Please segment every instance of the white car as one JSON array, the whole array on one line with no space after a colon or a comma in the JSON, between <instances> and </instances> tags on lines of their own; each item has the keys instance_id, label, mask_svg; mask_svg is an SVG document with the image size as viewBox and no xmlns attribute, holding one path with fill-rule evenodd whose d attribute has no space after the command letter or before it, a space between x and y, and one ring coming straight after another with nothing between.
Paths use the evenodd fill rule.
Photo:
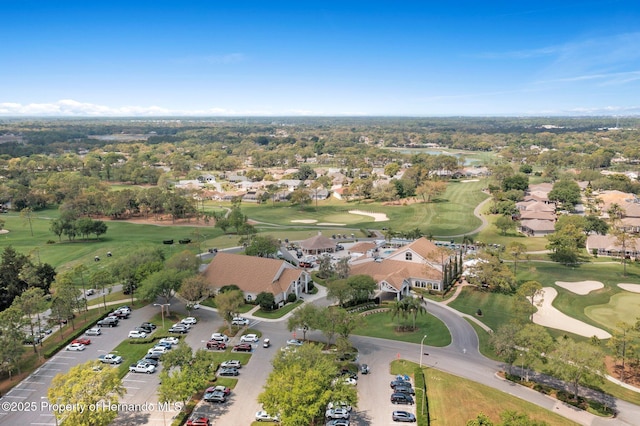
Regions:
<instances>
[{"instance_id":1,"label":"white car","mask_svg":"<svg viewBox=\"0 0 640 426\"><path fill-rule=\"evenodd\" d=\"M182 325L183 324L188 325L193 325L197 323L197 319L194 317L187 317L181 320Z\"/></svg>"},{"instance_id":2,"label":"white car","mask_svg":"<svg viewBox=\"0 0 640 426\"><path fill-rule=\"evenodd\" d=\"M239 325L244 326L249 324L249 320L245 318L240 317L236 317L232 319L232 325Z\"/></svg>"},{"instance_id":3,"label":"white car","mask_svg":"<svg viewBox=\"0 0 640 426\"><path fill-rule=\"evenodd\" d=\"M332 409L326 410L325 417L331 419L349 419L350 415L349 411L347 409L343 408L336 408Z\"/></svg>"},{"instance_id":4,"label":"white car","mask_svg":"<svg viewBox=\"0 0 640 426\"><path fill-rule=\"evenodd\" d=\"M240 340L242 341L240 342L258 342L259 340L258 336L255 334L248 334L246 335L242 335Z\"/></svg>"},{"instance_id":5,"label":"white car","mask_svg":"<svg viewBox=\"0 0 640 426\"><path fill-rule=\"evenodd\" d=\"M70 343L66 348L67 351L81 351L85 350L86 346L84 344L78 343Z\"/></svg>"},{"instance_id":6,"label":"white car","mask_svg":"<svg viewBox=\"0 0 640 426\"><path fill-rule=\"evenodd\" d=\"M139 331L135 330L133 330L129 332L128 337L131 338L146 338L147 336L148 335L144 332Z\"/></svg>"},{"instance_id":7,"label":"white car","mask_svg":"<svg viewBox=\"0 0 640 426\"><path fill-rule=\"evenodd\" d=\"M277 416L272 416L270 415L265 411L262 410L257 412L256 411L255 420L259 422L263 421L272 422L279 422L279 417Z\"/></svg>"},{"instance_id":8,"label":"white car","mask_svg":"<svg viewBox=\"0 0 640 426\"><path fill-rule=\"evenodd\" d=\"M300 340L296 339L289 339L291 340L287 340L286 344L289 346L302 346L303 344L304 343Z\"/></svg>"},{"instance_id":9,"label":"white car","mask_svg":"<svg viewBox=\"0 0 640 426\"><path fill-rule=\"evenodd\" d=\"M97 336L102 334L101 330L102 329L96 327L86 330L85 335L90 336Z\"/></svg>"},{"instance_id":10,"label":"white car","mask_svg":"<svg viewBox=\"0 0 640 426\"><path fill-rule=\"evenodd\" d=\"M162 346L156 346L148 350L148 354L164 354L168 351L166 347Z\"/></svg>"},{"instance_id":11,"label":"white car","mask_svg":"<svg viewBox=\"0 0 640 426\"><path fill-rule=\"evenodd\" d=\"M222 333L213 333L211 337L211 340L222 342L226 342L225 343L229 341L229 337Z\"/></svg>"},{"instance_id":12,"label":"white car","mask_svg":"<svg viewBox=\"0 0 640 426\"><path fill-rule=\"evenodd\" d=\"M178 338L174 337L167 337L160 339L158 343L160 344L164 343L168 343L172 345L176 345L178 344L180 340Z\"/></svg>"},{"instance_id":13,"label":"white car","mask_svg":"<svg viewBox=\"0 0 640 426\"><path fill-rule=\"evenodd\" d=\"M241 368L242 366L241 362L238 360L229 360L221 363L220 366L222 368Z\"/></svg>"}]
</instances>

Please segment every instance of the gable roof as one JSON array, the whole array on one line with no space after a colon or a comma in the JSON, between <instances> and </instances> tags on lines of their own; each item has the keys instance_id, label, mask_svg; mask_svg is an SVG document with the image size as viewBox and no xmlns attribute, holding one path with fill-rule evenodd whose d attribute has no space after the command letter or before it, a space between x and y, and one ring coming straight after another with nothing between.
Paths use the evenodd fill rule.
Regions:
<instances>
[{"instance_id":1,"label":"gable roof","mask_svg":"<svg viewBox=\"0 0 640 426\"><path fill-rule=\"evenodd\" d=\"M243 292L252 293L268 292L274 295L286 291L293 281L297 280L304 272L282 260L218 252L206 269L204 274L210 284L216 288L234 284L238 286Z\"/></svg>"},{"instance_id":2,"label":"gable roof","mask_svg":"<svg viewBox=\"0 0 640 426\"><path fill-rule=\"evenodd\" d=\"M405 279L410 278L414 278L440 281L443 277L441 272L423 263L417 263L386 259L381 262L365 262L351 266L350 275L367 275L372 277L378 283L384 280L398 290L402 290L402 285Z\"/></svg>"},{"instance_id":3,"label":"gable roof","mask_svg":"<svg viewBox=\"0 0 640 426\"><path fill-rule=\"evenodd\" d=\"M333 240L320 234L307 239L300 242L301 247L306 250L331 249L336 249L336 242Z\"/></svg>"},{"instance_id":4,"label":"gable roof","mask_svg":"<svg viewBox=\"0 0 640 426\"><path fill-rule=\"evenodd\" d=\"M433 253L437 253L440 249L435 244L424 237L422 237L398 249L390 254L389 258L393 258L406 252L411 251L415 253L425 260L431 258Z\"/></svg>"}]
</instances>

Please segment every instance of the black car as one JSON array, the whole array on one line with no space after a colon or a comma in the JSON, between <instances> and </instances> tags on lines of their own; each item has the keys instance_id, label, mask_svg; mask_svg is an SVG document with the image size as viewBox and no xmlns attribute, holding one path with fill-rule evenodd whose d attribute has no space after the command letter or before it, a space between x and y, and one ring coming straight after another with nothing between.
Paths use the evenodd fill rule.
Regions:
<instances>
[{"instance_id":1,"label":"black car","mask_svg":"<svg viewBox=\"0 0 640 426\"><path fill-rule=\"evenodd\" d=\"M411 386L411 383L407 381L400 379L396 379L392 381L391 380L390 387L393 388L394 388L399 385Z\"/></svg>"},{"instance_id":2,"label":"black car","mask_svg":"<svg viewBox=\"0 0 640 426\"><path fill-rule=\"evenodd\" d=\"M158 327L154 324L149 322L143 322L140 326L140 327L147 328L151 330L154 330Z\"/></svg>"},{"instance_id":3,"label":"black car","mask_svg":"<svg viewBox=\"0 0 640 426\"><path fill-rule=\"evenodd\" d=\"M144 359L144 361L149 361L149 360L158 362L161 358L161 354L155 353L152 354L147 354Z\"/></svg>"},{"instance_id":4,"label":"black car","mask_svg":"<svg viewBox=\"0 0 640 426\"><path fill-rule=\"evenodd\" d=\"M395 392L391 395L390 399L391 403L396 404L412 405L414 404L414 400L413 399L410 395L403 393L395 393Z\"/></svg>"},{"instance_id":5,"label":"black car","mask_svg":"<svg viewBox=\"0 0 640 426\"><path fill-rule=\"evenodd\" d=\"M410 395L415 395L415 390L408 384L406 385L399 385L394 388L394 392L398 393L402 393Z\"/></svg>"}]
</instances>

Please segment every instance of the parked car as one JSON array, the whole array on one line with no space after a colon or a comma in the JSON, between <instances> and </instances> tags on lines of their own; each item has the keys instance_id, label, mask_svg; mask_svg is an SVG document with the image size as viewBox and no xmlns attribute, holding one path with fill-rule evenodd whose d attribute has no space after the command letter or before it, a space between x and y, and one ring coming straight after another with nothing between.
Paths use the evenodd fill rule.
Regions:
<instances>
[{"instance_id":1,"label":"parked car","mask_svg":"<svg viewBox=\"0 0 640 426\"><path fill-rule=\"evenodd\" d=\"M179 325L175 325L168 329L168 332L175 333L185 334L188 333L188 329L186 327Z\"/></svg>"},{"instance_id":2,"label":"parked car","mask_svg":"<svg viewBox=\"0 0 640 426\"><path fill-rule=\"evenodd\" d=\"M347 419L335 419L328 421L326 424L326 426L348 426L350 425L350 421Z\"/></svg>"},{"instance_id":3,"label":"parked car","mask_svg":"<svg viewBox=\"0 0 640 426\"><path fill-rule=\"evenodd\" d=\"M194 325L197 323L197 319L194 317L187 317L181 320L182 325L183 324L188 325Z\"/></svg>"},{"instance_id":4,"label":"parked car","mask_svg":"<svg viewBox=\"0 0 640 426\"><path fill-rule=\"evenodd\" d=\"M144 322L139 326L141 327L148 328L152 330L154 330L158 327L154 324L149 322Z\"/></svg>"},{"instance_id":5,"label":"parked car","mask_svg":"<svg viewBox=\"0 0 640 426\"><path fill-rule=\"evenodd\" d=\"M405 411L393 411L392 416L392 420L395 422L416 422L416 418L415 415L409 412Z\"/></svg>"},{"instance_id":6,"label":"parked car","mask_svg":"<svg viewBox=\"0 0 640 426\"><path fill-rule=\"evenodd\" d=\"M135 328L135 330L138 330L143 331L148 334L151 334L153 331L153 329L147 326L141 325Z\"/></svg>"},{"instance_id":7,"label":"parked car","mask_svg":"<svg viewBox=\"0 0 640 426\"><path fill-rule=\"evenodd\" d=\"M137 361L137 363L135 364L146 363L152 365L156 367L159 365L159 360L150 358L144 358L144 359Z\"/></svg>"},{"instance_id":8,"label":"parked car","mask_svg":"<svg viewBox=\"0 0 640 426\"><path fill-rule=\"evenodd\" d=\"M279 422L279 418L277 415L273 416L269 415L266 411L261 410L261 411L256 412L255 416L255 420L259 422L265 421L266 422Z\"/></svg>"},{"instance_id":9,"label":"parked car","mask_svg":"<svg viewBox=\"0 0 640 426\"><path fill-rule=\"evenodd\" d=\"M204 400L208 402L218 402L222 403L226 402L226 395L222 392L214 390L210 392L206 392L203 397Z\"/></svg>"},{"instance_id":10,"label":"parked car","mask_svg":"<svg viewBox=\"0 0 640 426\"><path fill-rule=\"evenodd\" d=\"M415 395L415 391L411 385L407 384L408 385L399 385L394 388L394 392L399 393L403 393L411 395Z\"/></svg>"},{"instance_id":11,"label":"parked car","mask_svg":"<svg viewBox=\"0 0 640 426\"><path fill-rule=\"evenodd\" d=\"M210 426L210 420L206 417L202 416L200 417L193 417L187 420L186 424L184 425L189 426Z\"/></svg>"},{"instance_id":12,"label":"parked car","mask_svg":"<svg viewBox=\"0 0 640 426\"><path fill-rule=\"evenodd\" d=\"M162 354L156 353L150 353L152 354L147 353L144 358L143 361L148 361L150 360L155 361L157 362L161 360Z\"/></svg>"},{"instance_id":13,"label":"parked car","mask_svg":"<svg viewBox=\"0 0 640 426\"><path fill-rule=\"evenodd\" d=\"M87 289L89 290L86 290L85 294L86 296L90 296L94 294L96 292L92 289Z\"/></svg>"},{"instance_id":14,"label":"parked car","mask_svg":"<svg viewBox=\"0 0 640 426\"><path fill-rule=\"evenodd\" d=\"M91 328L85 331L85 335L90 336L98 336L102 334L101 330L100 328L94 327L95 328Z\"/></svg>"},{"instance_id":15,"label":"parked car","mask_svg":"<svg viewBox=\"0 0 640 426\"><path fill-rule=\"evenodd\" d=\"M361 374L365 374L363 375L369 374L370 370L369 366L366 364L361 364L360 369Z\"/></svg>"},{"instance_id":16,"label":"parked car","mask_svg":"<svg viewBox=\"0 0 640 426\"><path fill-rule=\"evenodd\" d=\"M252 347L251 344L246 343L242 343L235 346L234 345L233 351L240 352L250 352L252 351Z\"/></svg>"},{"instance_id":17,"label":"parked car","mask_svg":"<svg viewBox=\"0 0 640 426\"><path fill-rule=\"evenodd\" d=\"M349 419L350 417L350 412L347 410L343 408L335 408L327 410L326 409L325 416L326 418L331 419Z\"/></svg>"},{"instance_id":18,"label":"parked car","mask_svg":"<svg viewBox=\"0 0 640 426\"><path fill-rule=\"evenodd\" d=\"M148 335L144 332L136 330L133 330L129 332L128 337L131 338L146 338L147 336Z\"/></svg>"},{"instance_id":19,"label":"parked car","mask_svg":"<svg viewBox=\"0 0 640 426\"><path fill-rule=\"evenodd\" d=\"M229 360L221 363L220 366L222 368L241 368L242 366L241 362L238 360Z\"/></svg>"},{"instance_id":20,"label":"parked car","mask_svg":"<svg viewBox=\"0 0 640 426\"><path fill-rule=\"evenodd\" d=\"M207 350L208 349L221 350L225 350L227 346L225 342L213 340L209 340L206 345Z\"/></svg>"},{"instance_id":21,"label":"parked car","mask_svg":"<svg viewBox=\"0 0 640 426\"><path fill-rule=\"evenodd\" d=\"M117 310L108 314L110 315L108 316L116 317L119 319L127 319L129 316L131 311Z\"/></svg>"},{"instance_id":22,"label":"parked car","mask_svg":"<svg viewBox=\"0 0 640 426\"><path fill-rule=\"evenodd\" d=\"M259 340L258 336L255 334L245 334L247 335L242 335L240 341L243 342L258 342Z\"/></svg>"},{"instance_id":23,"label":"parked car","mask_svg":"<svg viewBox=\"0 0 640 426\"><path fill-rule=\"evenodd\" d=\"M161 354L161 355L166 353L168 351L166 347L162 346L154 346L153 348L149 349L147 353L150 354L155 354L153 353Z\"/></svg>"},{"instance_id":24,"label":"parked car","mask_svg":"<svg viewBox=\"0 0 640 426\"><path fill-rule=\"evenodd\" d=\"M211 340L220 341L225 343L229 341L229 337L226 335L222 333L213 333L211 337Z\"/></svg>"},{"instance_id":25,"label":"parked car","mask_svg":"<svg viewBox=\"0 0 640 426\"><path fill-rule=\"evenodd\" d=\"M402 379L400 379L396 378L396 379L390 382L390 387L393 388L394 388L399 385L406 385L411 386L411 383Z\"/></svg>"},{"instance_id":26,"label":"parked car","mask_svg":"<svg viewBox=\"0 0 640 426\"><path fill-rule=\"evenodd\" d=\"M187 329L190 330L191 326L190 324L187 324L179 322L175 324L174 323L173 327L182 327Z\"/></svg>"},{"instance_id":27,"label":"parked car","mask_svg":"<svg viewBox=\"0 0 640 426\"><path fill-rule=\"evenodd\" d=\"M107 317L103 319L98 321L96 324L97 326L102 327L108 326L109 327L114 327L118 325L119 321L120 320L116 317L112 316L107 316Z\"/></svg>"},{"instance_id":28,"label":"parked car","mask_svg":"<svg viewBox=\"0 0 640 426\"><path fill-rule=\"evenodd\" d=\"M155 366L151 364L144 362L143 363L139 363L130 365L129 370L130 372L143 373L150 374L154 372L155 372Z\"/></svg>"},{"instance_id":29,"label":"parked car","mask_svg":"<svg viewBox=\"0 0 640 426\"><path fill-rule=\"evenodd\" d=\"M84 344L78 343L72 343L68 345L67 344L66 349L68 351L84 351L86 347Z\"/></svg>"},{"instance_id":30,"label":"parked car","mask_svg":"<svg viewBox=\"0 0 640 426\"><path fill-rule=\"evenodd\" d=\"M232 319L232 325L235 325L244 326L249 324L249 320L245 318L240 317L236 317Z\"/></svg>"},{"instance_id":31,"label":"parked car","mask_svg":"<svg viewBox=\"0 0 640 426\"><path fill-rule=\"evenodd\" d=\"M218 372L219 376L238 376L239 374L238 369L234 368L223 368Z\"/></svg>"},{"instance_id":32,"label":"parked car","mask_svg":"<svg viewBox=\"0 0 640 426\"><path fill-rule=\"evenodd\" d=\"M344 401L339 401L337 402L329 402L327 405L327 410L338 408L346 409L347 411L351 412L353 407L346 402Z\"/></svg>"},{"instance_id":33,"label":"parked car","mask_svg":"<svg viewBox=\"0 0 640 426\"><path fill-rule=\"evenodd\" d=\"M108 364L118 364L122 363L123 359L121 356L114 354L107 354L103 355L100 355L98 358L100 362Z\"/></svg>"},{"instance_id":34,"label":"parked car","mask_svg":"<svg viewBox=\"0 0 640 426\"><path fill-rule=\"evenodd\" d=\"M287 340L286 343L289 346L302 346L303 344L304 343L300 340L298 339L289 339L291 340Z\"/></svg>"},{"instance_id":35,"label":"parked car","mask_svg":"<svg viewBox=\"0 0 640 426\"><path fill-rule=\"evenodd\" d=\"M215 391L223 392L225 395L229 395L231 393L231 389L228 387L220 385L216 386L214 388Z\"/></svg>"},{"instance_id":36,"label":"parked car","mask_svg":"<svg viewBox=\"0 0 640 426\"><path fill-rule=\"evenodd\" d=\"M87 345L91 344L91 340L87 338L84 338L80 337L76 339L75 339L71 342L72 344L76 343L81 344L86 346Z\"/></svg>"},{"instance_id":37,"label":"parked car","mask_svg":"<svg viewBox=\"0 0 640 426\"><path fill-rule=\"evenodd\" d=\"M414 401L413 399L410 395L403 393L395 393L395 392L391 395L390 399L391 403L396 404L414 405Z\"/></svg>"},{"instance_id":38,"label":"parked car","mask_svg":"<svg viewBox=\"0 0 640 426\"><path fill-rule=\"evenodd\" d=\"M168 350L172 349L173 345L170 343L166 341L158 341L155 346L158 347L163 347L167 349Z\"/></svg>"},{"instance_id":39,"label":"parked car","mask_svg":"<svg viewBox=\"0 0 640 426\"><path fill-rule=\"evenodd\" d=\"M171 345L178 345L180 340L176 337L166 337L161 339L160 339L158 343L160 344L165 343L167 343Z\"/></svg>"}]
</instances>

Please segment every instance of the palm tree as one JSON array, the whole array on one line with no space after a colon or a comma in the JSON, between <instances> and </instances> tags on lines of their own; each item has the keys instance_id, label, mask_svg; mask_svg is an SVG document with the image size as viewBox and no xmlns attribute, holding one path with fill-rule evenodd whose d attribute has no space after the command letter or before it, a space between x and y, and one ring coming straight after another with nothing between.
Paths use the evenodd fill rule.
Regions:
<instances>
[{"instance_id":1,"label":"palm tree","mask_svg":"<svg viewBox=\"0 0 640 426\"><path fill-rule=\"evenodd\" d=\"M417 329L416 328L416 319L419 314L425 314L427 311L426 307L423 305L421 300L415 297L410 297L403 299L407 307L406 309L411 316L413 320L413 330Z\"/></svg>"},{"instance_id":2,"label":"palm tree","mask_svg":"<svg viewBox=\"0 0 640 426\"><path fill-rule=\"evenodd\" d=\"M403 300L396 300L392 307L391 306L392 319L394 319L398 316L401 320L407 318L408 314L407 308L407 304L405 303L405 299L401 299Z\"/></svg>"}]
</instances>

